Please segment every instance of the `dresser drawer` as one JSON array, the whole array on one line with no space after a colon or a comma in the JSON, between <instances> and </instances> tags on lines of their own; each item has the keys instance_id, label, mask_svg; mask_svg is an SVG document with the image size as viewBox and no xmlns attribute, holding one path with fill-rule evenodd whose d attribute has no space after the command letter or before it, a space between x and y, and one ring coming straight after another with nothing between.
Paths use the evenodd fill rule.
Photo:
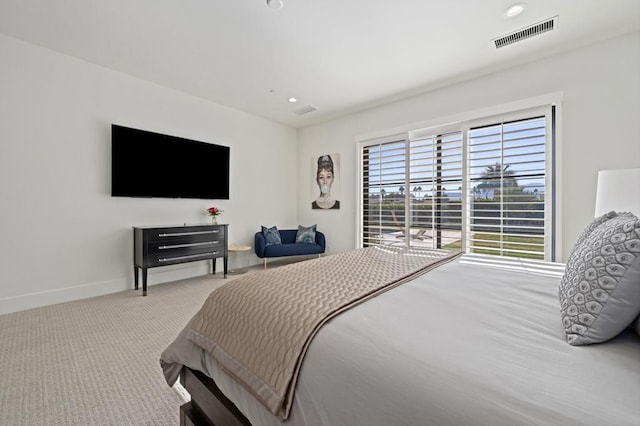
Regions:
<instances>
[{"instance_id":1,"label":"dresser drawer","mask_svg":"<svg viewBox=\"0 0 640 426\"><path fill-rule=\"evenodd\" d=\"M200 260L207 260L224 256L224 250L213 250L210 251L174 253L163 255L149 256L147 266L149 267L169 265Z\"/></svg>"},{"instance_id":2,"label":"dresser drawer","mask_svg":"<svg viewBox=\"0 0 640 426\"><path fill-rule=\"evenodd\" d=\"M193 243L169 245L158 245L153 251L150 247L148 256L153 258L172 257L196 254L205 253L213 253L217 255L223 255L225 251L226 246L224 241L210 241L212 242Z\"/></svg>"},{"instance_id":3,"label":"dresser drawer","mask_svg":"<svg viewBox=\"0 0 640 426\"><path fill-rule=\"evenodd\" d=\"M153 241L148 243L147 248L148 255L153 255L162 253L181 252L189 253L203 250L224 249L225 242L223 238L212 237L209 235L199 235L197 236L193 236L186 239L182 238L173 238L160 241Z\"/></svg>"},{"instance_id":4,"label":"dresser drawer","mask_svg":"<svg viewBox=\"0 0 640 426\"><path fill-rule=\"evenodd\" d=\"M167 228L155 228L151 230L147 230L145 233L149 242L166 242L177 243L175 242L205 241L215 239L224 239L225 235L225 226L217 225L211 225L209 226L191 226Z\"/></svg>"}]
</instances>

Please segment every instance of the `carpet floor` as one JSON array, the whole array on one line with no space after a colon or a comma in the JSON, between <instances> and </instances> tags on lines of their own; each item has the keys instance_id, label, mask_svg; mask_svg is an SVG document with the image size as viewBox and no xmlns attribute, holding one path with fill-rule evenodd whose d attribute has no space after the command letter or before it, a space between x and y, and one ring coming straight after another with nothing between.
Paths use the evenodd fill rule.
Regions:
<instances>
[{"instance_id":1,"label":"carpet floor","mask_svg":"<svg viewBox=\"0 0 640 426\"><path fill-rule=\"evenodd\" d=\"M159 363L160 354L197 311L212 290L238 276L230 276L226 281L218 274L151 286L147 297L141 297L141 291L130 290L113 294L48 306L0 316L0 425L179 425L179 407L184 401L177 391L166 384Z\"/></svg>"}]
</instances>

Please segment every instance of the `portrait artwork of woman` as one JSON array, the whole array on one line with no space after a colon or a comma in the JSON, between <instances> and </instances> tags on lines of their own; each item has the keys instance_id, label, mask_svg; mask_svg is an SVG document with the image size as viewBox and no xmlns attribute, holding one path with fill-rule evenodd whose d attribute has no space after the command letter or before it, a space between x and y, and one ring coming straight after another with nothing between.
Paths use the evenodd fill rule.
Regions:
<instances>
[{"instance_id":1,"label":"portrait artwork of woman","mask_svg":"<svg viewBox=\"0 0 640 426\"><path fill-rule=\"evenodd\" d=\"M319 189L319 195L312 203L312 209L340 209L340 201L334 198L331 191L336 178L334 167L334 161L330 155L323 155L317 158L317 168L315 181Z\"/></svg>"}]
</instances>

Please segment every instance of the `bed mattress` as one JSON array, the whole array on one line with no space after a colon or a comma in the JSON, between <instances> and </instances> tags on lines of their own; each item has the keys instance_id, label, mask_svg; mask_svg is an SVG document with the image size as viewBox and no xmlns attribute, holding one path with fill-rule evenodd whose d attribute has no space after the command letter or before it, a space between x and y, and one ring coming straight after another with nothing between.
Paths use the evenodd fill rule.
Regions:
<instances>
[{"instance_id":1,"label":"bed mattress","mask_svg":"<svg viewBox=\"0 0 640 426\"><path fill-rule=\"evenodd\" d=\"M606 343L587 346L572 346L566 343L559 310L558 295L559 275L543 273L533 268L491 266L463 257L378 296L332 319L317 333L304 358L289 419L284 423L291 425L505 425L524 424L603 425L640 425L640 338L629 329ZM254 425L278 425L282 423L221 369L208 354L185 338L187 327L160 356L167 383L174 384L183 365L203 372L214 379L218 386L238 407Z\"/></svg>"}]
</instances>

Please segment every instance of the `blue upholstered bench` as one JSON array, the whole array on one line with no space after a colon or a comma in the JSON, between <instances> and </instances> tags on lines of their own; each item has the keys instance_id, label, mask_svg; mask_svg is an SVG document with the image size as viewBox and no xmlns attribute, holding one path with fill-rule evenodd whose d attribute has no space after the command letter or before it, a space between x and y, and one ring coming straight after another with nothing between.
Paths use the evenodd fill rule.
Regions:
<instances>
[{"instance_id":1,"label":"blue upholstered bench","mask_svg":"<svg viewBox=\"0 0 640 426\"><path fill-rule=\"evenodd\" d=\"M319 255L325 252L326 243L325 236L322 232L316 231L315 236L315 243L296 243L297 229L291 230L279 230L282 244L277 244L266 246L265 236L260 232L255 233L255 252L258 257L264 259L264 267L267 268L267 258L284 257L288 256Z\"/></svg>"}]
</instances>

